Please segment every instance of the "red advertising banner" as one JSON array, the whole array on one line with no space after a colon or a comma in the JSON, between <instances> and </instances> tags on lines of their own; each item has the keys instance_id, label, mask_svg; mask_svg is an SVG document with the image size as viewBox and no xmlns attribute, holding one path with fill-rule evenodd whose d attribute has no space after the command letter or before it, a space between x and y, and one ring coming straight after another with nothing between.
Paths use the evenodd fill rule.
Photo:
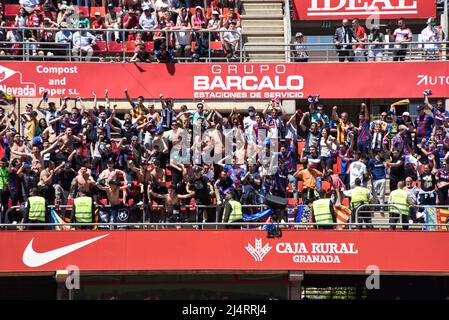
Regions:
<instances>
[{"instance_id":1,"label":"red advertising banner","mask_svg":"<svg viewBox=\"0 0 449 320\"><path fill-rule=\"evenodd\" d=\"M294 5L296 12L296 17L299 17L299 20L336 20L357 18L374 20L375 19L389 19L402 17L413 19L435 17L436 13L436 1L430 0L426 1L422 0L295 0Z\"/></svg>"},{"instance_id":2,"label":"red advertising banner","mask_svg":"<svg viewBox=\"0 0 449 320\"><path fill-rule=\"evenodd\" d=\"M374 265L384 272L400 271L405 272L449 272L449 255L447 249L449 238L449 232L354 231L285 230L281 238L268 239L266 231L243 231L239 230L217 231L213 230L195 231L164 230L160 231L21 231L0 231L0 243L4 244L0 250L0 272L26 272L62 270L71 265L77 266L81 271L110 270L276 270L365 271L368 266Z\"/></svg>"},{"instance_id":3,"label":"red advertising banner","mask_svg":"<svg viewBox=\"0 0 449 320\"><path fill-rule=\"evenodd\" d=\"M124 89L127 88L131 96L143 95L144 97L158 99L160 94L176 99L265 100L276 97L283 99L298 99L319 93L322 98L344 99L349 98L422 98L424 89L431 89L435 97L447 97L449 90L449 62L355 63L289 63L195 64L127 64L99 63L1 62L0 67L0 89L10 94L15 94L19 97L40 97L47 90L50 97L92 97L92 90L101 93L107 87L111 98L124 98Z\"/></svg>"}]
</instances>

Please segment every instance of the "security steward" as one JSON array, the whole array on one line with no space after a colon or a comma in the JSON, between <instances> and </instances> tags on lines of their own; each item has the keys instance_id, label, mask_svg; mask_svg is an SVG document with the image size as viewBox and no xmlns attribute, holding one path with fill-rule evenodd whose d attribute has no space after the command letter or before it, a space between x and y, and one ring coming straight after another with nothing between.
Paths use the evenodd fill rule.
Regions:
<instances>
[{"instance_id":1,"label":"security steward","mask_svg":"<svg viewBox=\"0 0 449 320\"><path fill-rule=\"evenodd\" d=\"M335 228L331 224L336 222L336 218L334 210L333 204L330 198L323 198L318 200L313 201L312 207L313 215L313 222L319 224L318 229L331 229Z\"/></svg>"},{"instance_id":2,"label":"security steward","mask_svg":"<svg viewBox=\"0 0 449 320\"><path fill-rule=\"evenodd\" d=\"M37 224L35 225L31 225L26 228L29 230L43 230L48 229L48 227L42 226L37 225L43 223L49 223L49 213L47 207L47 202L45 198L41 196L41 194L37 188L32 188L30 191L30 196L25 203L24 210L24 215L21 223Z\"/></svg>"},{"instance_id":3,"label":"security steward","mask_svg":"<svg viewBox=\"0 0 449 320\"><path fill-rule=\"evenodd\" d=\"M82 192L79 192L79 197L75 198L73 202L71 220L72 223L93 223L93 213L94 209L93 198L89 196ZM76 229L91 229L91 226L76 226Z\"/></svg>"},{"instance_id":4,"label":"security steward","mask_svg":"<svg viewBox=\"0 0 449 320\"><path fill-rule=\"evenodd\" d=\"M355 221L356 211L360 206L364 205L369 204L372 199L372 196L370 192L367 188L361 186L361 179L356 177L355 182L355 187L349 191L348 195L351 197L350 206L352 211L351 218L352 223ZM366 229L373 229L371 213L369 212L365 212L361 211L358 215L358 219L357 223L366 223Z\"/></svg>"},{"instance_id":5,"label":"security steward","mask_svg":"<svg viewBox=\"0 0 449 320\"><path fill-rule=\"evenodd\" d=\"M225 202L222 222L224 223L243 222L243 218L242 207L241 203L235 200L234 201L234 196L232 191L228 191L225 195L226 202ZM227 229L239 229L242 227L239 225L237 226L226 226Z\"/></svg>"},{"instance_id":6,"label":"security steward","mask_svg":"<svg viewBox=\"0 0 449 320\"><path fill-rule=\"evenodd\" d=\"M408 192L404 188L405 184L404 181L399 181L398 184L397 189L390 192L389 201L389 205L396 206L389 208L390 219L389 221L390 225L390 229L395 230L397 226L395 225L398 221L402 221L402 223L408 223L409 219L409 208L413 201L409 197ZM404 230L408 230L409 227L407 225L403 225L402 228ZM398 209L401 215L401 219L399 219L398 214Z\"/></svg>"}]
</instances>

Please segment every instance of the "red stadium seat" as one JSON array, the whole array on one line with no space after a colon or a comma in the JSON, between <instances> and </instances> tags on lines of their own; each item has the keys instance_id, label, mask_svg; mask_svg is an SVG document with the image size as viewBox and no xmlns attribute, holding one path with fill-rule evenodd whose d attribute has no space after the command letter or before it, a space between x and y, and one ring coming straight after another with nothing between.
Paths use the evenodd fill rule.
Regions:
<instances>
[{"instance_id":1,"label":"red stadium seat","mask_svg":"<svg viewBox=\"0 0 449 320\"><path fill-rule=\"evenodd\" d=\"M115 7L114 10L116 13L122 13L122 8L120 7Z\"/></svg>"},{"instance_id":2,"label":"red stadium seat","mask_svg":"<svg viewBox=\"0 0 449 320\"><path fill-rule=\"evenodd\" d=\"M136 46L135 47L135 42L133 41L127 41L126 43L126 47L125 49L126 53L134 53Z\"/></svg>"},{"instance_id":3,"label":"red stadium seat","mask_svg":"<svg viewBox=\"0 0 449 320\"><path fill-rule=\"evenodd\" d=\"M288 205L294 205L292 206L296 205L296 199L294 198L289 198L288 201Z\"/></svg>"},{"instance_id":4,"label":"red stadium seat","mask_svg":"<svg viewBox=\"0 0 449 320\"><path fill-rule=\"evenodd\" d=\"M106 41L96 41L95 45L92 46L93 49L95 53L102 53L107 52L107 46Z\"/></svg>"},{"instance_id":5,"label":"red stadium seat","mask_svg":"<svg viewBox=\"0 0 449 320\"><path fill-rule=\"evenodd\" d=\"M76 8L76 13L78 13L83 12L85 17L89 17L89 8L86 6L79 6L77 7Z\"/></svg>"},{"instance_id":6,"label":"red stadium seat","mask_svg":"<svg viewBox=\"0 0 449 320\"><path fill-rule=\"evenodd\" d=\"M146 42L145 41L145 45L146 51L150 52L154 51L154 42L150 41Z\"/></svg>"},{"instance_id":7,"label":"red stadium seat","mask_svg":"<svg viewBox=\"0 0 449 320\"><path fill-rule=\"evenodd\" d=\"M196 43L197 42L193 41L191 43L191 52L194 53L195 51Z\"/></svg>"},{"instance_id":8,"label":"red stadium seat","mask_svg":"<svg viewBox=\"0 0 449 320\"><path fill-rule=\"evenodd\" d=\"M223 49L222 42L220 41L211 41L210 44L210 50L219 51L223 51Z\"/></svg>"},{"instance_id":9,"label":"red stadium seat","mask_svg":"<svg viewBox=\"0 0 449 320\"><path fill-rule=\"evenodd\" d=\"M104 7L91 7L90 12L90 17L94 17L95 16L95 12L100 12L101 16L101 17L105 17L106 12L104 11L106 11Z\"/></svg>"},{"instance_id":10,"label":"red stadium seat","mask_svg":"<svg viewBox=\"0 0 449 320\"><path fill-rule=\"evenodd\" d=\"M328 191L330 190L330 183L327 181L322 181L322 190L327 192Z\"/></svg>"},{"instance_id":11,"label":"red stadium seat","mask_svg":"<svg viewBox=\"0 0 449 320\"><path fill-rule=\"evenodd\" d=\"M110 41L109 43L108 41L108 51L112 53L122 53L123 51L123 45L122 43L118 43L114 41Z\"/></svg>"},{"instance_id":12,"label":"red stadium seat","mask_svg":"<svg viewBox=\"0 0 449 320\"><path fill-rule=\"evenodd\" d=\"M5 6L4 13L6 17L14 17L18 14L20 7L20 5L18 4L6 4Z\"/></svg>"}]
</instances>

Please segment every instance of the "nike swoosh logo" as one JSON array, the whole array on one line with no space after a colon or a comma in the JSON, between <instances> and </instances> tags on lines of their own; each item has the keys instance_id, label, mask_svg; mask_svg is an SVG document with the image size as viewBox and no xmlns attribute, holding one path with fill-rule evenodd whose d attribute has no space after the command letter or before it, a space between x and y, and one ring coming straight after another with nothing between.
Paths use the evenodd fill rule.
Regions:
<instances>
[{"instance_id":1,"label":"nike swoosh logo","mask_svg":"<svg viewBox=\"0 0 449 320\"><path fill-rule=\"evenodd\" d=\"M35 251L33 247L34 238L30 241L23 254L22 260L25 265L29 267L39 267L68 254L101 239L109 235L110 234L108 234L101 236L90 239L73 244L56 249L49 251L40 253Z\"/></svg>"}]
</instances>

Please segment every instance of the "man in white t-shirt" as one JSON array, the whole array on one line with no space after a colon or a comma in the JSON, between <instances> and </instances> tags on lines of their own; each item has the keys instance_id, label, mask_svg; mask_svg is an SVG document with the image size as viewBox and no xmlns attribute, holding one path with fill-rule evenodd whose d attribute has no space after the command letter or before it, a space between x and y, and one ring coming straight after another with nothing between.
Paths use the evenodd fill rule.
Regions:
<instances>
[{"instance_id":1,"label":"man in white t-shirt","mask_svg":"<svg viewBox=\"0 0 449 320\"><path fill-rule=\"evenodd\" d=\"M407 53L407 42L411 42L412 40L413 35L411 29L406 27L405 19L401 17L398 21L398 25L399 27L394 31L393 36L395 40L396 43L394 53L393 61L405 61L405 57Z\"/></svg>"},{"instance_id":2,"label":"man in white t-shirt","mask_svg":"<svg viewBox=\"0 0 449 320\"><path fill-rule=\"evenodd\" d=\"M350 187L351 189L355 188L355 181L357 178L361 180L362 184L362 185L366 185L366 181L367 182L365 178L367 174L367 168L363 160L360 160L361 156L361 154L358 150L353 153L355 161L351 162L349 169L350 181Z\"/></svg>"},{"instance_id":3,"label":"man in white t-shirt","mask_svg":"<svg viewBox=\"0 0 449 320\"><path fill-rule=\"evenodd\" d=\"M427 27L422 30L421 35L421 41L424 42L425 55L427 60L436 60L438 57L438 50L440 46L439 44L434 44L431 42L437 42L441 40L440 35L438 31L435 27L435 19L430 17L427 21Z\"/></svg>"}]
</instances>

